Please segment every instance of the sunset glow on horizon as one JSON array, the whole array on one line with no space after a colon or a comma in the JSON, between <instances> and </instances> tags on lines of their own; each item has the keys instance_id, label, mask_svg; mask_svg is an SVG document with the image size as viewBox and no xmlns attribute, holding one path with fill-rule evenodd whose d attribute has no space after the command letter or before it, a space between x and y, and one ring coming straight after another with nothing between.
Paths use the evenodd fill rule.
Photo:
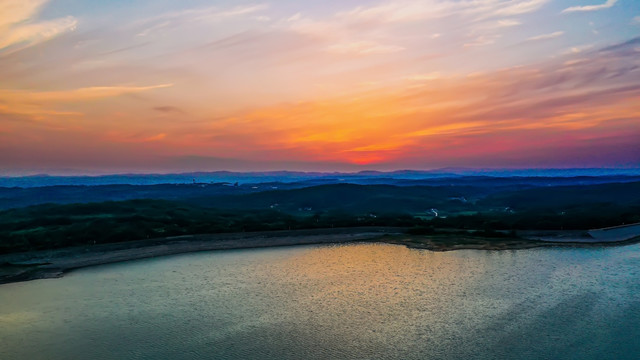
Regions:
<instances>
[{"instance_id":1,"label":"sunset glow on horizon","mask_svg":"<svg viewBox=\"0 0 640 360\"><path fill-rule=\"evenodd\" d=\"M81 173L282 170L338 171L416 169L451 167L533 168L544 167L640 167L640 2L629 0L398 0L305 2L289 0L268 2L143 0L98 2L75 0L0 0L0 175Z\"/></svg>"}]
</instances>

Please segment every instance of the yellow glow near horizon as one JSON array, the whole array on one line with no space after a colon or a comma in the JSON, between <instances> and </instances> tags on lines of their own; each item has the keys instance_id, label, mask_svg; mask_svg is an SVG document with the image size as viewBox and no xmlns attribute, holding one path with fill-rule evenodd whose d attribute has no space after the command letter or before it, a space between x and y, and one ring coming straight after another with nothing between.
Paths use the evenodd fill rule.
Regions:
<instances>
[{"instance_id":1,"label":"yellow glow near horizon","mask_svg":"<svg viewBox=\"0 0 640 360\"><path fill-rule=\"evenodd\" d=\"M41 168L136 172L142 164L152 171L283 169L388 169L457 166L638 166L640 119L640 57L637 50L640 29L623 5L565 12L570 7L547 1L508 0L471 2L447 0L364 1L355 6L334 1L317 4L210 3L198 0L191 4L160 4L145 0L135 4L69 4L48 0L0 1L0 166L8 173L41 172ZM540 18L549 19L541 30ZM610 26L612 16L620 21Z\"/></svg>"}]
</instances>

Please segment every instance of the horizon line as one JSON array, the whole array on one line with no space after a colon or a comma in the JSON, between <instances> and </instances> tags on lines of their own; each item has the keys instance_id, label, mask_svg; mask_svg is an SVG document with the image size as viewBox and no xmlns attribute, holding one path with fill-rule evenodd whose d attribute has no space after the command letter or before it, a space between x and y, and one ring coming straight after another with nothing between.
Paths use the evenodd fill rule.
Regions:
<instances>
[{"instance_id":1,"label":"horizon line","mask_svg":"<svg viewBox=\"0 0 640 360\"><path fill-rule=\"evenodd\" d=\"M84 173L72 173L76 170L70 170L68 174L61 174L42 172L17 174L13 175L9 174L0 174L0 178L54 177L90 177L95 178L113 176L173 176L200 174L218 174L222 173L239 174L270 174L281 173L304 174L324 174L329 175L334 174L353 175L369 173L386 174L390 174L406 172L423 173L445 173L468 172L472 173L493 172L507 172L540 171L549 172L553 171L562 172L587 171L619 171L623 172L628 171L632 172L636 171L640 172L640 166L634 167L542 167L538 168L534 167L484 167L480 168L466 167L448 167L428 169L414 169L408 168L392 170L383 170L367 169L352 171L345 171L329 170L323 171L289 170L284 169L278 170L209 170L166 172L116 172L92 173L88 172Z\"/></svg>"}]
</instances>

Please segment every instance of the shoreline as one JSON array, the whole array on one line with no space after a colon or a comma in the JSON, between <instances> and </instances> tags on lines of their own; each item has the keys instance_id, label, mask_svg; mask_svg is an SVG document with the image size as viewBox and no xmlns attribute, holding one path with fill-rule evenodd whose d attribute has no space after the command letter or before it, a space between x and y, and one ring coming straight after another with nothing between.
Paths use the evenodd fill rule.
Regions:
<instances>
[{"instance_id":1,"label":"shoreline","mask_svg":"<svg viewBox=\"0 0 640 360\"><path fill-rule=\"evenodd\" d=\"M52 250L44 250L0 255L0 285L10 283L33 280L62 277L66 272L77 269L92 266L171 255L205 251L260 248L301 245L332 244L374 240L385 235L401 235L405 228L373 227L364 228L344 228L234 233L220 234L190 235L108 244L82 246Z\"/></svg>"},{"instance_id":2,"label":"shoreline","mask_svg":"<svg viewBox=\"0 0 640 360\"><path fill-rule=\"evenodd\" d=\"M81 246L61 249L35 251L0 255L0 285L17 282L60 277L72 270L92 266L171 255L207 251L306 245L351 243L356 242L377 242L395 245L403 245L409 248L437 251L472 250L515 250L545 247L604 247L629 245L640 241L640 237L623 241L607 242L581 241L581 239L554 241L519 238L490 238L459 235L406 235L406 228L378 227L366 227L362 228L342 228L276 231L178 236L119 243Z\"/></svg>"},{"instance_id":3,"label":"shoreline","mask_svg":"<svg viewBox=\"0 0 640 360\"><path fill-rule=\"evenodd\" d=\"M539 248L596 248L613 247L631 245L640 242L640 237L630 239L621 241L598 241L578 239L566 240L568 239L560 239L557 241L526 238L491 238L467 236L463 235L456 236L457 241L451 241L453 237L446 235L409 235L404 234L402 237L398 236L384 239L382 242L399 245L403 245L409 248L427 250L439 252L462 250L487 250L491 251L520 250Z\"/></svg>"}]
</instances>

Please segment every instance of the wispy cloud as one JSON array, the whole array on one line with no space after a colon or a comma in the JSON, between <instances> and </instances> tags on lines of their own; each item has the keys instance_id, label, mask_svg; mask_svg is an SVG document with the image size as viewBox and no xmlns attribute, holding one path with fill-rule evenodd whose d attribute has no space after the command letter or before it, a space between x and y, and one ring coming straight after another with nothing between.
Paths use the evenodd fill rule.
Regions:
<instances>
[{"instance_id":1,"label":"wispy cloud","mask_svg":"<svg viewBox=\"0 0 640 360\"><path fill-rule=\"evenodd\" d=\"M157 106L153 108L155 110L162 113L169 114L184 114L185 112L184 110L179 107L166 105L164 106Z\"/></svg>"},{"instance_id":2,"label":"wispy cloud","mask_svg":"<svg viewBox=\"0 0 640 360\"><path fill-rule=\"evenodd\" d=\"M439 79L443 77L439 72L431 72L433 73L421 74L417 74L404 77L405 80L412 81L422 82L423 81L429 81Z\"/></svg>"},{"instance_id":3,"label":"wispy cloud","mask_svg":"<svg viewBox=\"0 0 640 360\"><path fill-rule=\"evenodd\" d=\"M562 52L563 55L574 54L578 54L591 49L596 45L593 44L587 44L583 45L573 46L567 49Z\"/></svg>"},{"instance_id":4,"label":"wispy cloud","mask_svg":"<svg viewBox=\"0 0 640 360\"><path fill-rule=\"evenodd\" d=\"M496 27L500 28L501 27L510 27L519 25L523 24L520 21L512 19L505 19L503 20L499 20L496 25Z\"/></svg>"},{"instance_id":5,"label":"wispy cloud","mask_svg":"<svg viewBox=\"0 0 640 360\"><path fill-rule=\"evenodd\" d=\"M38 148L31 159L46 158L50 148L63 148L74 154L85 143L87 148L128 149L113 161L129 162L131 157L189 154L224 157L231 152L240 159L340 163L416 163L431 156L453 164L456 157L470 159L529 156L524 148L544 152L544 144L574 144L573 137L613 136L618 133L638 134L640 83L639 38L611 41L635 29L628 22L640 13L610 11L611 21L581 19L558 12L572 5L608 6L606 0L578 0L553 3L549 0L393 0L297 2L293 10L289 2L210 2L202 7L206 1L167 4L150 1L101 4L100 13L60 0L0 0L0 74L0 119L9 119L1 130L11 129L12 145L0 140L4 154ZM28 50L5 55L22 47L40 43L61 34L67 34ZM83 29L69 34L73 25ZM95 154L78 154L86 159ZM594 154L601 148L584 152Z\"/></svg>"},{"instance_id":6,"label":"wispy cloud","mask_svg":"<svg viewBox=\"0 0 640 360\"><path fill-rule=\"evenodd\" d=\"M608 46L604 48L600 49L600 52L620 52L626 54L637 55L640 51L640 36L633 38L621 43Z\"/></svg>"},{"instance_id":7,"label":"wispy cloud","mask_svg":"<svg viewBox=\"0 0 640 360\"><path fill-rule=\"evenodd\" d=\"M40 10L40 8L49 0L25 0L21 1L3 0L0 3L0 28L4 28L24 21L29 19Z\"/></svg>"},{"instance_id":8,"label":"wispy cloud","mask_svg":"<svg viewBox=\"0 0 640 360\"><path fill-rule=\"evenodd\" d=\"M314 19L298 13L281 22L280 26L302 34L334 43L329 46L343 51L345 38L359 39L349 42L370 41L393 36L399 28L411 23L419 23L430 30L424 39L435 39L441 36L443 30L449 32L448 23L464 24L450 30L452 40L458 42L460 46L471 47L493 44L502 36L501 32L505 29L523 24L521 20L513 17L537 11L550 0L466 0L462 1L442 0L398 0L384 2L369 6L360 6L349 10L341 11L323 19ZM392 48L385 48L383 52L392 52L408 46L400 43Z\"/></svg>"},{"instance_id":9,"label":"wispy cloud","mask_svg":"<svg viewBox=\"0 0 640 360\"><path fill-rule=\"evenodd\" d=\"M567 8L562 11L564 13L577 12L594 11L601 10L613 7L617 2L619 0L607 0L604 4L594 5L575 6Z\"/></svg>"},{"instance_id":10,"label":"wispy cloud","mask_svg":"<svg viewBox=\"0 0 640 360\"><path fill-rule=\"evenodd\" d=\"M35 18L41 10L48 0L23 0L19 1L9 0L0 0L0 56L15 52L51 39L64 33L75 29L78 22L73 16L44 21L37 21Z\"/></svg>"},{"instance_id":11,"label":"wispy cloud","mask_svg":"<svg viewBox=\"0 0 640 360\"><path fill-rule=\"evenodd\" d=\"M390 1L382 4L369 7L360 7L337 14L338 18L353 22L378 22L382 23L409 22L429 19L442 18L456 14L460 15L475 16L479 18L499 17L518 15L537 11L550 0L487 0L465 1L438 1L434 0L420 1L406 1Z\"/></svg>"},{"instance_id":12,"label":"wispy cloud","mask_svg":"<svg viewBox=\"0 0 640 360\"><path fill-rule=\"evenodd\" d=\"M486 1L487 5L488 4L494 3L496 7L492 14L506 16L519 15L536 11L540 9L544 5L550 1L548 0L529 0L527 1L506 1L500 2Z\"/></svg>"},{"instance_id":13,"label":"wispy cloud","mask_svg":"<svg viewBox=\"0 0 640 360\"><path fill-rule=\"evenodd\" d=\"M501 29L506 28L522 25L521 21L515 19L505 18L505 19L485 21L479 22L470 26L470 33L476 34L481 32L486 33L491 32L495 32Z\"/></svg>"},{"instance_id":14,"label":"wispy cloud","mask_svg":"<svg viewBox=\"0 0 640 360\"><path fill-rule=\"evenodd\" d=\"M381 44L371 41L359 41L355 42L345 42L332 45L327 48L327 51L340 54L356 54L361 55L382 54L395 53L404 50L404 48L399 46L387 45Z\"/></svg>"},{"instance_id":15,"label":"wispy cloud","mask_svg":"<svg viewBox=\"0 0 640 360\"><path fill-rule=\"evenodd\" d=\"M497 34L494 34L490 35L486 35L480 36L474 39L470 42L464 44L464 47L474 47L490 45L495 43L497 39L501 37L502 36Z\"/></svg>"},{"instance_id":16,"label":"wispy cloud","mask_svg":"<svg viewBox=\"0 0 640 360\"><path fill-rule=\"evenodd\" d=\"M264 10L268 8L268 4L255 4L251 5L238 6L233 8L210 14L206 17L221 18L226 18L239 16L253 13Z\"/></svg>"},{"instance_id":17,"label":"wispy cloud","mask_svg":"<svg viewBox=\"0 0 640 360\"><path fill-rule=\"evenodd\" d=\"M268 4L251 4L249 5L244 5L228 8L220 8L215 6L203 8L196 8L170 12L165 13L142 20L144 22L172 19L176 19L185 18L185 19L198 21L203 20L217 20L251 14L268 9Z\"/></svg>"},{"instance_id":18,"label":"wispy cloud","mask_svg":"<svg viewBox=\"0 0 640 360\"><path fill-rule=\"evenodd\" d=\"M142 143L157 142L163 140L167 137L167 133L160 133L152 135L142 134L129 134L116 131L111 131L106 134L105 138L107 141L121 143Z\"/></svg>"},{"instance_id":19,"label":"wispy cloud","mask_svg":"<svg viewBox=\"0 0 640 360\"><path fill-rule=\"evenodd\" d=\"M529 37L526 41L535 41L551 39L557 38L565 34L564 33L563 31L556 31L556 32Z\"/></svg>"},{"instance_id":20,"label":"wispy cloud","mask_svg":"<svg viewBox=\"0 0 640 360\"><path fill-rule=\"evenodd\" d=\"M349 22L357 23L358 22L376 22L383 23L408 22L441 17L445 16L460 7L454 3L446 1L442 2L428 1L424 2L414 1L391 1L383 4L367 7L358 7L348 11L341 12L336 15L339 19Z\"/></svg>"},{"instance_id":21,"label":"wispy cloud","mask_svg":"<svg viewBox=\"0 0 640 360\"><path fill-rule=\"evenodd\" d=\"M443 0L445 1L430 0L423 1L411 0L403 1L389 1L373 6L360 6L350 10L338 12L331 18L324 21L316 21L304 17L299 13L287 19L287 22L293 23L303 29L324 28L329 28L333 26L352 27L364 24L387 24L413 22L431 19L440 19L452 16L472 18L478 20L486 20L490 18L502 18L491 24L486 24L482 26L501 27L507 27L521 24L521 22L515 19L504 18L510 16L523 14L536 11L550 0L491 0L459 1Z\"/></svg>"},{"instance_id":22,"label":"wispy cloud","mask_svg":"<svg viewBox=\"0 0 640 360\"><path fill-rule=\"evenodd\" d=\"M559 58L534 66L515 67L471 77L443 77L436 73L420 74L406 77L411 83L438 79L438 86L407 86L382 93L364 93L315 101L275 106L237 114L217 123L210 131L217 134L223 132L233 139L233 145L215 139L216 146L251 148L249 144L276 153L281 157L292 150L308 159L327 161L345 161L353 163L377 163L387 161L405 161L415 156L415 160L433 152L448 159L477 153L477 158L486 158L490 154L508 155L518 153L522 159L531 148L549 155L545 146L577 146L571 137L586 137L596 140L633 127L640 110L634 100L640 93L638 63L632 56L620 51L591 57L589 61L574 61L567 68L567 57ZM633 43L622 43L619 47L633 47Z\"/></svg>"},{"instance_id":23,"label":"wispy cloud","mask_svg":"<svg viewBox=\"0 0 640 360\"><path fill-rule=\"evenodd\" d=\"M40 102L43 101L65 102L82 101L100 98L113 97L131 93L137 93L155 89L171 87L171 83L151 86L118 86L96 87L89 87L70 90L58 91L35 92L18 90L0 90L0 96L5 99L20 99L26 101Z\"/></svg>"},{"instance_id":24,"label":"wispy cloud","mask_svg":"<svg viewBox=\"0 0 640 360\"><path fill-rule=\"evenodd\" d=\"M268 4L252 4L226 8L212 7L191 9L169 12L144 19L135 23L134 26L147 26L138 32L137 36L147 36L159 30L183 25L187 24L212 22L214 23L239 17L246 15L251 15L268 9ZM258 21L264 21L269 19L263 16L258 16L253 18Z\"/></svg>"},{"instance_id":25,"label":"wispy cloud","mask_svg":"<svg viewBox=\"0 0 640 360\"><path fill-rule=\"evenodd\" d=\"M0 107L0 112L25 115L31 115L41 117L49 115L59 116L82 115L82 113L72 111L58 110L55 108L65 103L75 103L104 98L116 97L123 95L143 92L155 89L171 87L173 84L160 84L162 85L146 86L142 87L130 86L92 87L58 91L32 91L0 89L0 98L2 98L5 104Z\"/></svg>"}]
</instances>

